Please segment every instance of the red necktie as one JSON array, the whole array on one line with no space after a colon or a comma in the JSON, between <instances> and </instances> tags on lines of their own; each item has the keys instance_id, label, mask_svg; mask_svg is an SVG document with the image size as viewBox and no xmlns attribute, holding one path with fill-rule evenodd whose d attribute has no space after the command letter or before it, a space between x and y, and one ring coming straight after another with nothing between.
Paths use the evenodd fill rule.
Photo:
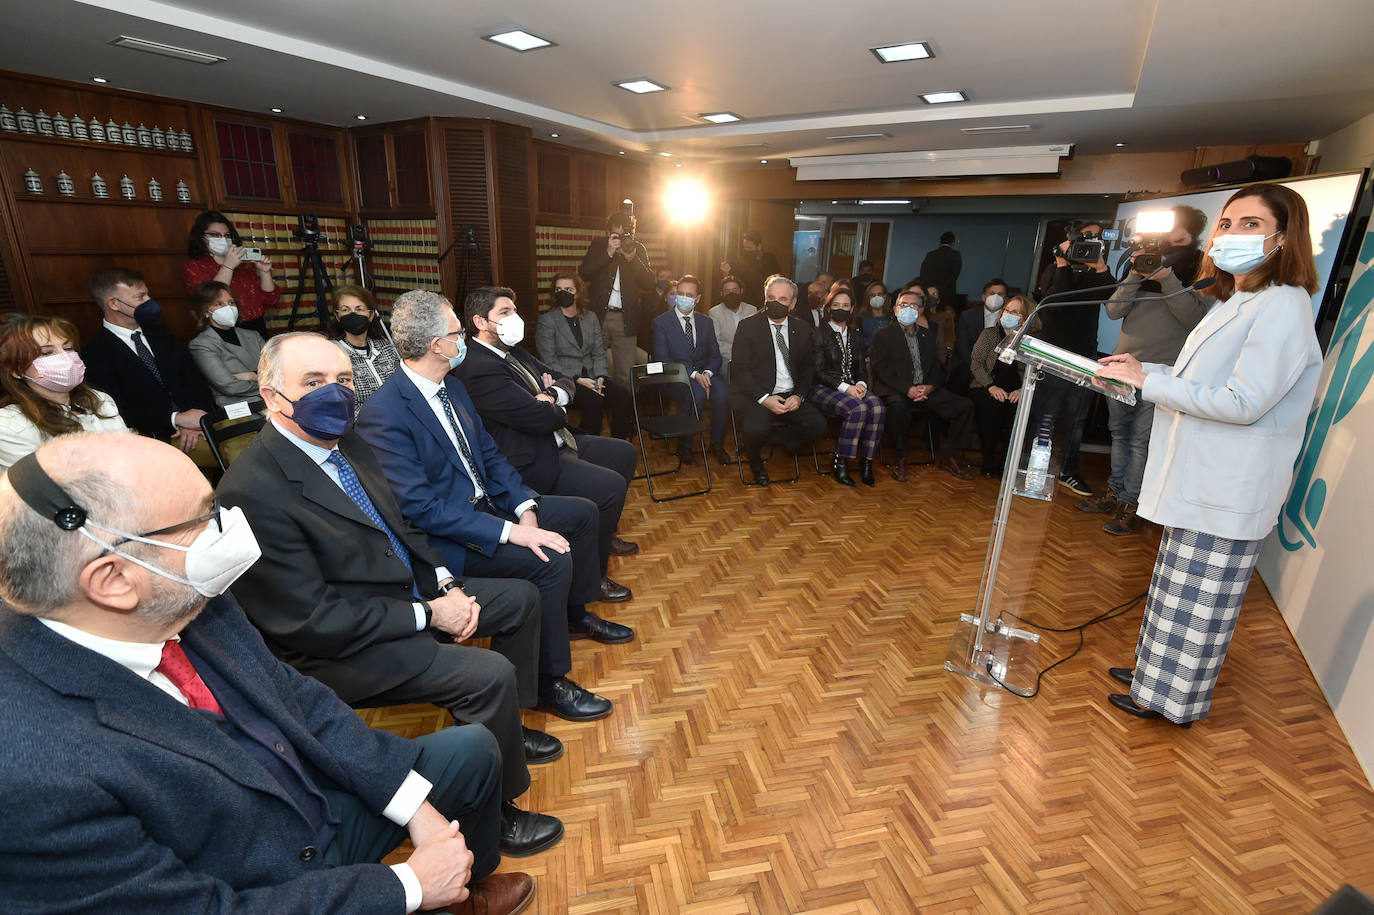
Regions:
<instances>
[{"instance_id":1,"label":"red necktie","mask_svg":"<svg viewBox=\"0 0 1374 915\"><path fill-rule=\"evenodd\" d=\"M168 678L188 699L190 707L211 711L222 716L223 712L210 690L196 672L191 662L177 640L168 640L164 645L161 662L156 670Z\"/></svg>"}]
</instances>

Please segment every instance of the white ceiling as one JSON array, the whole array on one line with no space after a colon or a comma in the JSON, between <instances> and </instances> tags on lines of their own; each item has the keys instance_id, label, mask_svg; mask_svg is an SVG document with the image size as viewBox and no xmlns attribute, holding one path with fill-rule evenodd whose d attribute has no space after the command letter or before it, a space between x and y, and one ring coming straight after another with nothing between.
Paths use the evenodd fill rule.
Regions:
<instances>
[{"instance_id":1,"label":"white ceiling","mask_svg":"<svg viewBox=\"0 0 1374 915\"><path fill-rule=\"evenodd\" d=\"M855 0L847 5L811 4L801 0L641 0L595 4L534 0L247 0L0 0L0 67L78 81L105 75L113 86L257 111L279 106L291 117L338 125L397 120L431 114L498 118L585 148L646 154L666 150L687 161L736 161L885 151L1073 143L1079 152L1183 150L1194 146L1292 142L1320 137L1374 111L1374 58L1366 48L1374 27L1374 0L1329 0L1298 7L1289 0L1120 0L1070 4L1024 0L965 0L949 3ZM229 61L208 67L111 47L107 43L123 34L223 55ZM935 59L883 65L867 49L904 40L926 40L934 47ZM480 36L518 26L557 42L557 46L520 54L482 40ZM613 81L648 76L671 90L639 97L613 86ZM966 91L967 104L929 107L918 94L947 88ZM969 135L959 128L1028 123L1028 133ZM702 125L698 113L730 110L747 119L735 125ZM847 133L884 133L890 136L851 142L826 138Z\"/></svg>"}]
</instances>

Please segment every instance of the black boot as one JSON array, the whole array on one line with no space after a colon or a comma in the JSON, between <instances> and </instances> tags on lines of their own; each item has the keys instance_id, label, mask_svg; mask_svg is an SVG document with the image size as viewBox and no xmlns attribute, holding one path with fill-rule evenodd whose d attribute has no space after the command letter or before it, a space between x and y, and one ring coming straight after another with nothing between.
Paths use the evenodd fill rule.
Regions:
<instances>
[{"instance_id":1,"label":"black boot","mask_svg":"<svg viewBox=\"0 0 1374 915\"><path fill-rule=\"evenodd\" d=\"M862 458L860 462L860 478L865 485L871 486L875 486L874 465L873 458Z\"/></svg>"},{"instance_id":2,"label":"black boot","mask_svg":"<svg viewBox=\"0 0 1374 915\"><path fill-rule=\"evenodd\" d=\"M846 459L837 453L833 458L832 473L836 481L843 485L850 486L856 485L854 481L850 476L848 471Z\"/></svg>"}]
</instances>

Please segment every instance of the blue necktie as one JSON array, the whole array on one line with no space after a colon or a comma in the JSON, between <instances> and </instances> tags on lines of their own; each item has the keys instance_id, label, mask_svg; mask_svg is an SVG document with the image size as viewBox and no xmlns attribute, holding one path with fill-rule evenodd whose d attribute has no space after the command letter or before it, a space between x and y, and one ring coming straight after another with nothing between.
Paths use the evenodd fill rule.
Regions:
<instances>
[{"instance_id":1,"label":"blue necktie","mask_svg":"<svg viewBox=\"0 0 1374 915\"><path fill-rule=\"evenodd\" d=\"M329 454L327 461L336 468L341 486L346 494L357 506L388 538L396 555L405 565L408 570L412 568L408 549L381 517L375 506L363 488L354 470L341 453L336 450Z\"/></svg>"},{"instance_id":2,"label":"blue necktie","mask_svg":"<svg viewBox=\"0 0 1374 915\"><path fill-rule=\"evenodd\" d=\"M475 493L472 500L474 504L487 496L487 488L466 438L458 421L452 404L445 387L441 385L438 390L437 394L458 444L460 452L468 467L473 479Z\"/></svg>"}]
</instances>

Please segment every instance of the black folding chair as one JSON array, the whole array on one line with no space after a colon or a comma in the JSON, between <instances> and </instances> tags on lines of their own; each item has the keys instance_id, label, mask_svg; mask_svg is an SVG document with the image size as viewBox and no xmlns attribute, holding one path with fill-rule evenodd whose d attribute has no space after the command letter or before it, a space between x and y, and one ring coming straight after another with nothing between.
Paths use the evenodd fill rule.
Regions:
<instances>
[{"instance_id":1,"label":"black folding chair","mask_svg":"<svg viewBox=\"0 0 1374 915\"><path fill-rule=\"evenodd\" d=\"M712 485L704 435L710 427L702 420L691 390L691 372L682 361L634 365L632 371L632 399L639 445L650 495L655 502L664 502L709 493ZM660 498L654 491L654 477L677 473L682 467L682 449L690 447L694 436L700 448L706 475L706 488ZM653 439L678 442L677 465L670 470L651 470L645 439L646 432ZM665 407L663 396L669 385L684 385L687 398L681 413L669 414ZM656 392L659 411L656 415L641 415L639 394L642 390Z\"/></svg>"},{"instance_id":2,"label":"black folding chair","mask_svg":"<svg viewBox=\"0 0 1374 915\"><path fill-rule=\"evenodd\" d=\"M212 453L222 470L226 470L243 449L239 447L224 447L232 440L245 436L254 436L266 423L265 404L261 398L252 398L244 401L224 405L206 413L200 420L201 430Z\"/></svg>"}]
</instances>

